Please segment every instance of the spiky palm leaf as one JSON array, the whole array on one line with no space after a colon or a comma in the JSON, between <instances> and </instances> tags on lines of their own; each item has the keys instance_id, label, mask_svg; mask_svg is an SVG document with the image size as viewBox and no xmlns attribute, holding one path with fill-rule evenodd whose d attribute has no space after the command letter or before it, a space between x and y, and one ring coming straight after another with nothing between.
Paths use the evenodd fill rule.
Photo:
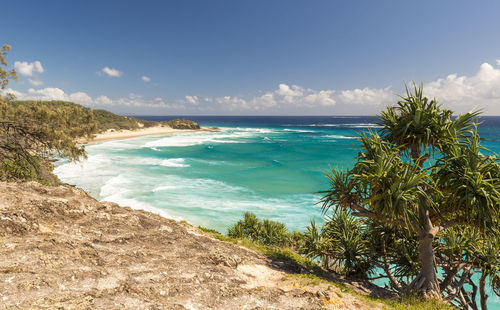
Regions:
<instances>
[{"instance_id":1,"label":"spiky palm leaf","mask_svg":"<svg viewBox=\"0 0 500 310\"><path fill-rule=\"evenodd\" d=\"M413 152L412 157L420 157L419 151L422 147L425 152L438 150L442 152L450 145L461 139L465 138L467 134L475 125L480 111L475 111L463 114L452 120L452 110L443 109L439 103L434 99L430 100L423 95L423 85L418 86L413 82L413 92L406 86L406 97L401 97L396 106L388 107L387 110L381 112L379 119L379 123L382 127L381 132L384 138L388 141L404 147L404 150L409 153Z\"/></svg>"},{"instance_id":2,"label":"spiky palm leaf","mask_svg":"<svg viewBox=\"0 0 500 310\"><path fill-rule=\"evenodd\" d=\"M409 225L417 216L417 206L420 201L425 200L433 204L425 189L430 187L427 173L403 161L400 157L400 149L384 140L375 132L368 135L361 135L359 139L363 148L358 156L359 160L350 172L334 171L327 175L330 181L331 188L322 199L324 212L331 208L349 208L356 204L376 214L390 218L401 219Z\"/></svg>"},{"instance_id":3,"label":"spiky palm leaf","mask_svg":"<svg viewBox=\"0 0 500 310\"><path fill-rule=\"evenodd\" d=\"M481 148L479 144L480 139L477 134L473 134L470 138L468 143L456 145L439 161L438 166L439 172L437 172L438 184L447 193L445 202L442 206L442 211L453 211L457 220L465 223L474 224L482 230L492 227L495 222L497 223L500 215L500 167L497 162L498 158L491 156L485 156L480 153Z\"/></svg>"},{"instance_id":4,"label":"spiky palm leaf","mask_svg":"<svg viewBox=\"0 0 500 310\"><path fill-rule=\"evenodd\" d=\"M328 219L322 230L322 236L330 241L329 252L329 258L334 265L340 267L337 271L340 271L348 275L366 278L373 270L373 266L370 262L370 249L369 242L365 233L364 224L360 219L353 216L345 210L339 209Z\"/></svg>"}]
</instances>

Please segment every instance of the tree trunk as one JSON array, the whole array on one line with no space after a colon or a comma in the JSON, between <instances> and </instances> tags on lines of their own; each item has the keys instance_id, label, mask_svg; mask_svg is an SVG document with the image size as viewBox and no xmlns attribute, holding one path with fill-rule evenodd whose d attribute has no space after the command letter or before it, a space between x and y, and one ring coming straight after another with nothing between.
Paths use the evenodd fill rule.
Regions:
<instances>
[{"instance_id":1,"label":"tree trunk","mask_svg":"<svg viewBox=\"0 0 500 310\"><path fill-rule=\"evenodd\" d=\"M413 292L417 292L424 297L429 298L441 298L440 290L435 269L435 263L433 248L433 241L435 236L433 233L433 227L427 210L424 205L419 205L419 212L420 227L419 240L419 260L421 269L419 274L412 282L409 287L409 290Z\"/></svg>"},{"instance_id":2,"label":"tree trunk","mask_svg":"<svg viewBox=\"0 0 500 310\"><path fill-rule=\"evenodd\" d=\"M425 234L421 234L419 241L419 259L421 267L419 284L416 288L423 296L435 298L440 296L440 291L437 282L434 263L434 254L432 244L434 237L429 233Z\"/></svg>"},{"instance_id":3,"label":"tree trunk","mask_svg":"<svg viewBox=\"0 0 500 310\"><path fill-rule=\"evenodd\" d=\"M486 274L483 273L481 277L479 282L480 286L480 297L481 309L483 310L487 310L487 300L489 296L487 295L485 291L486 279Z\"/></svg>"}]
</instances>

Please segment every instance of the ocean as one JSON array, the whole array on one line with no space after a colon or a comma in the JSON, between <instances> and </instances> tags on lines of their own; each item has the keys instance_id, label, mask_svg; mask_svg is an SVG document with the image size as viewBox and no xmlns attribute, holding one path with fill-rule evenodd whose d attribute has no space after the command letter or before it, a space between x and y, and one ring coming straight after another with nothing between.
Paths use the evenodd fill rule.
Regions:
<instances>
[{"instance_id":1,"label":"ocean","mask_svg":"<svg viewBox=\"0 0 500 310\"><path fill-rule=\"evenodd\" d=\"M376 117L344 116L261 117L253 116L185 116L205 126L219 127L221 132L191 132L172 135L143 137L90 144L86 146L89 159L76 163L61 161L56 164L55 172L63 182L73 184L85 190L98 200L112 201L122 205L155 212L167 217L191 223L226 233L229 226L242 218L244 212L249 211L260 217L284 222L290 230L305 230L311 219L321 223L323 218L319 201L323 195L319 192L329 189L329 185L325 173L338 168L350 169L353 165L359 149L356 137L360 132L378 130ZM481 137L486 138L482 145L500 154L500 117L483 117L479 130ZM489 302L494 309L500 309L500 300L491 293ZM168 120L174 117L148 116L140 118L150 120Z\"/></svg>"}]
</instances>

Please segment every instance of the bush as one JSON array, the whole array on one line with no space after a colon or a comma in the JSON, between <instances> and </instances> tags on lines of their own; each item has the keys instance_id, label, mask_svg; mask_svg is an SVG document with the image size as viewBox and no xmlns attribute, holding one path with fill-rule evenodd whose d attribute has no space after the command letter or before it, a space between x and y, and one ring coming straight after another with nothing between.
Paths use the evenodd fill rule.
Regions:
<instances>
[{"instance_id":1,"label":"bush","mask_svg":"<svg viewBox=\"0 0 500 310\"><path fill-rule=\"evenodd\" d=\"M288 231L285 224L267 219L261 220L257 218L255 214L248 212L244 213L244 218L236 223L228 229L228 236L234 238L246 238L264 245L281 246L290 246L292 240L291 235Z\"/></svg>"}]
</instances>

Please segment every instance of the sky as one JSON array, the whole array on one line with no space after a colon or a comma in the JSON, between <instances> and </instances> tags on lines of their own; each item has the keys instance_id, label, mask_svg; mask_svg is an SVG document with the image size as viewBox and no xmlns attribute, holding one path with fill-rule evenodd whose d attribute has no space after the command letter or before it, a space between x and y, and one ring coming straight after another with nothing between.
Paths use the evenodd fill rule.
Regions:
<instances>
[{"instance_id":1,"label":"sky","mask_svg":"<svg viewBox=\"0 0 500 310\"><path fill-rule=\"evenodd\" d=\"M500 115L500 1L373 1L267 0L237 1L233 0L135 1L16 1L3 1L0 31L0 45L9 44L12 48L7 58L10 68L16 68L19 82L11 82L3 92L15 94L18 99L66 100L127 115L375 115L387 105L395 104L408 82L424 83L424 94L431 98L435 97L445 107L460 113L480 108L488 115Z\"/></svg>"}]
</instances>

